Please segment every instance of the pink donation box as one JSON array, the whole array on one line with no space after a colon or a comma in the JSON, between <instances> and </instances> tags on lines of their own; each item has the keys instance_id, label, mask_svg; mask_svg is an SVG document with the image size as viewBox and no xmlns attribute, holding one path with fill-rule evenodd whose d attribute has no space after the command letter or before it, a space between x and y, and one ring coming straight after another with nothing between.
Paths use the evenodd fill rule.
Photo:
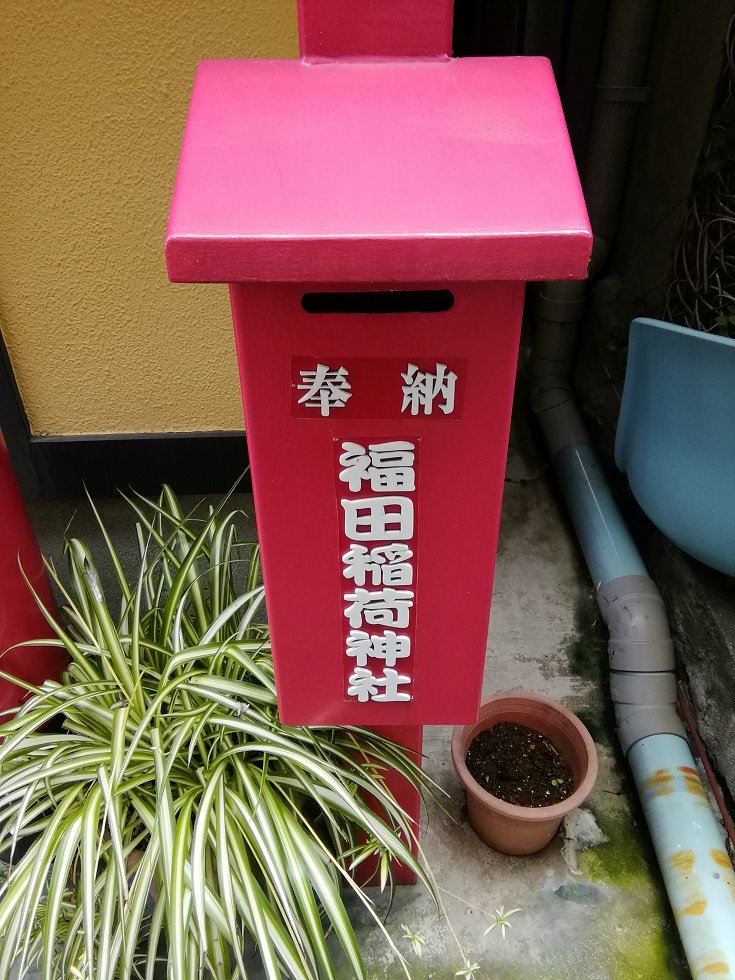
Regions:
<instances>
[{"instance_id":1,"label":"pink donation box","mask_svg":"<svg viewBox=\"0 0 735 980\"><path fill-rule=\"evenodd\" d=\"M591 234L550 66L543 58L256 60L204 61L197 70L165 244L168 272L174 282L229 282L281 715L286 724L361 724L379 726L468 723L476 719L480 696L525 280L584 277L591 247Z\"/></svg>"}]
</instances>

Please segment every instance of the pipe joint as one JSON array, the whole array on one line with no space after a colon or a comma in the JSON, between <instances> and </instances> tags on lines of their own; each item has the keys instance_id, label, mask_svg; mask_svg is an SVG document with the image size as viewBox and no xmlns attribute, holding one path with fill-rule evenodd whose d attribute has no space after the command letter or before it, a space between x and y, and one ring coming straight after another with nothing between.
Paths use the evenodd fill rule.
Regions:
<instances>
[{"instance_id":1,"label":"pipe joint","mask_svg":"<svg viewBox=\"0 0 735 980\"><path fill-rule=\"evenodd\" d=\"M644 706L652 706L675 705L677 701L677 691L675 675L671 672L620 671L612 670L610 676L610 685L612 700L617 704L622 704Z\"/></svg>"},{"instance_id":2,"label":"pipe joint","mask_svg":"<svg viewBox=\"0 0 735 980\"><path fill-rule=\"evenodd\" d=\"M673 672L675 668L675 657L672 639L633 641L626 641L611 637L608 642L608 656L611 669L618 672Z\"/></svg>"},{"instance_id":3,"label":"pipe joint","mask_svg":"<svg viewBox=\"0 0 735 980\"><path fill-rule=\"evenodd\" d=\"M677 699L674 650L663 600L655 583L646 575L626 575L608 581L598 592L598 604L610 634L608 647L611 671L610 682L621 746L626 754L637 741L650 735L667 734L685 737L683 726L676 709Z\"/></svg>"},{"instance_id":4,"label":"pipe joint","mask_svg":"<svg viewBox=\"0 0 735 980\"><path fill-rule=\"evenodd\" d=\"M548 282L543 284L536 297L535 310L537 318L555 323L576 323L582 319L585 305L585 291L577 289L573 295L558 295L561 290L551 288L565 285L564 283Z\"/></svg>"},{"instance_id":5,"label":"pipe joint","mask_svg":"<svg viewBox=\"0 0 735 980\"><path fill-rule=\"evenodd\" d=\"M543 432L552 462L554 461L558 452L571 442L589 444L590 438L576 404L570 384L563 378L554 377L544 379L535 385L532 395L532 410Z\"/></svg>"},{"instance_id":6,"label":"pipe joint","mask_svg":"<svg viewBox=\"0 0 735 980\"><path fill-rule=\"evenodd\" d=\"M673 671L675 664L673 646L664 604L658 589L654 582L647 576L626 575L607 582L598 592L598 605L610 632L609 648L611 668L615 670L658 671Z\"/></svg>"},{"instance_id":7,"label":"pipe joint","mask_svg":"<svg viewBox=\"0 0 735 980\"><path fill-rule=\"evenodd\" d=\"M616 703L614 707L620 744L626 757L633 746L641 740L653 735L668 734L678 736L686 741L685 729L674 706L670 704L641 706L636 704Z\"/></svg>"},{"instance_id":8,"label":"pipe joint","mask_svg":"<svg viewBox=\"0 0 735 980\"><path fill-rule=\"evenodd\" d=\"M532 394L532 411L537 415L552 410L558 410L574 404L574 397L570 383L562 377L555 376L539 379L535 385Z\"/></svg>"},{"instance_id":9,"label":"pipe joint","mask_svg":"<svg viewBox=\"0 0 735 980\"><path fill-rule=\"evenodd\" d=\"M554 380L567 379L571 376L576 356L576 339L578 326L576 322L547 320L538 320L539 326L535 336L534 345L528 365L529 374L537 384L543 384Z\"/></svg>"}]
</instances>

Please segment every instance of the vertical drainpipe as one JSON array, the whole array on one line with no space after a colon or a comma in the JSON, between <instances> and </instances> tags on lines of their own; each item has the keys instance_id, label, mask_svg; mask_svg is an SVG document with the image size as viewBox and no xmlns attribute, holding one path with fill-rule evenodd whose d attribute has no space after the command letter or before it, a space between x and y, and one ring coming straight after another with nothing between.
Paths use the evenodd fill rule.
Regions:
<instances>
[{"instance_id":1,"label":"vertical drainpipe","mask_svg":"<svg viewBox=\"0 0 735 980\"><path fill-rule=\"evenodd\" d=\"M586 283L544 283L539 294L534 342L529 368L532 378L532 405L546 442L595 587L598 603L609 632L610 681L620 742L630 765L692 974L696 980L718 976L735 978L735 874L724 847L719 827L710 809L677 711L674 651L663 601L645 566L615 502L575 402L569 379L574 363L577 327L584 309ZM657 0L613 0L609 15L584 180L586 198L596 239L592 262L593 274L603 264L616 228L639 101L645 97L645 70L658 5Z\"/></svg>"}]
</instances>

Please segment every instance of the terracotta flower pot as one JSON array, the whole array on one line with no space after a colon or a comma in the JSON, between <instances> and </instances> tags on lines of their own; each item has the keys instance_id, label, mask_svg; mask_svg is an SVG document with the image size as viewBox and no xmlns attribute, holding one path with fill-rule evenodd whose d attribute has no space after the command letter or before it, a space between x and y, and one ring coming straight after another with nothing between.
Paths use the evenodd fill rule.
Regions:
<instances>
[{"instance_id":1,"label":"terracotta flower pot","mask_svg":"<svg viewBox=\"0 0 735 980\"><path fill-rule=\"evenodd\" d=\"M556 832L564 816L582 804L591 791L597 775L598 765L596 749L590 734L577 717L560 704L544 696L522 692L503 692L491 696L481 703L478 721L473 724L455 727L451 747L453 763L466 792L470 823L479 836L494 849L509 854L517 855L537 852L547 845ZM563 802L544 807L525 807L506 803L484 790L471 776L465 763L468 748L478 734L500 722L512 722L526 726L546 736L571 767L575 791Z\"/></svg>"}]
</instances>

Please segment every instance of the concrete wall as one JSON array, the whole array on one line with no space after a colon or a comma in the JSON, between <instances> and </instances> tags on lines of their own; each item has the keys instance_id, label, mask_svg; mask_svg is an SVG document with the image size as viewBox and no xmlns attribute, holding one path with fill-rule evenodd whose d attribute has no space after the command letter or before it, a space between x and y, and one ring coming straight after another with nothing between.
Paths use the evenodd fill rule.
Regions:
<instances>
[{"instance_id":1,"label":"concrete wall","mask_svg":"<svg viewBox=\"0 0 735 980\"><path fill-rule=\"evenodd\" d=\"M243 428L226 286L169 286L164 267L163 236L195 64L203 57L292 57L298 55L295 0L225 0L219 3L154 0L4 0L0 44L0 324L33 433L58 434L214 430Z\"/></svg>"}]
</instances>

